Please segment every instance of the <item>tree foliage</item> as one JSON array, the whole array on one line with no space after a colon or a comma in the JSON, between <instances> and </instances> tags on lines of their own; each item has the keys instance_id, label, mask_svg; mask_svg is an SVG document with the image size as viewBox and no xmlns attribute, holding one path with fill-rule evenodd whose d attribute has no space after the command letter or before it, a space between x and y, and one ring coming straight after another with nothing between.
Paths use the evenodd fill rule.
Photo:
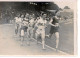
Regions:
<instances>
[{"instance_id":1,"label":"tree foliage","mask_svg":"<svg viewBox=\"0 0 80 58\"><path fill-rule=\"evenodd\" d=\"M69 6L65 6L64 9L70 9Z\"/></svg>"}]
</instances>

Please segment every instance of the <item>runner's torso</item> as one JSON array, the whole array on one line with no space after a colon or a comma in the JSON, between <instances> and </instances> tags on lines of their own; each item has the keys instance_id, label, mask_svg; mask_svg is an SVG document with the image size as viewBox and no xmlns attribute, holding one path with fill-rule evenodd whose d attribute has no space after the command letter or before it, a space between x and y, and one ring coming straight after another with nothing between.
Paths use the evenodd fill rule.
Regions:
<instances>
[{"instance_id":1,"label":"runner's torso","mask_svg":"<svg viewBox=\"0 0 80 58\"><path fill-rule=\"evenodd\" d=\"M37 21L38 25L38 29L45 29L46 20L43 20L43 18L41 18Z\"/></svg>"},{"instance_id":2,"label":"runner's torso","mask_svg":"<svg viewBox=\"0 0 80 58\"><path fill-rule=\"evenodd\" d=\"M19 17L15 17L15 23L18 23L19 21Z\"/></svg>"},{"instance_id":3,"label":"runner's torso","mask_svg":"<svg viewBox=\"0 0 80 58\"><path fill-rule=\"evenodd\" d=\"M24 18L23 25L27 27L28 27L28 19Z\"/></svg>"},{"instance_id":4,"label":"runner's torso","mask_svg":"<svg viewBox=\"0 0 80 58\"><path fill-rule=\"evenodd\" d=\"M58 25L58 26L54 27L56 26L51 26L53 30L54 29L58 29L59 27L58 23L59 23L59 19L54 17L52 19L52 24L54 25Z\"/></svg>"},{"instance_id":5,"label":"runner's torso","mask_svg":"<svg viewBox=\"0 0 80 58\"><path fill-rule=\"evenodd\" d=\"M31 19L29 22L29 27L33 27L34 25L34 19Z\"/></svg>"},{"instance_id":6,"label":"runner's torso","mask_svg":"<svg viewBox=\"0 0 80 58\"><path fill-rule=\"evenodd\" d=\"M53 18L52 24L53 24L56 25L54 24L59 23L59 20L57 18L53 17L52 20Z\"/></svg>"}]
</instances>

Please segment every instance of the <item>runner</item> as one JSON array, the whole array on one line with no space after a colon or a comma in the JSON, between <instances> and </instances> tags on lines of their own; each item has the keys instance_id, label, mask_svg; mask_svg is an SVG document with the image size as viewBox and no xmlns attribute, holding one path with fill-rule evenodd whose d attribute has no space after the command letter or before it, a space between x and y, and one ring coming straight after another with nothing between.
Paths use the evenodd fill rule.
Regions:
<instances>
[{"instance_id":1,"label":"runner","mask_svg":"<svg viewBox=\"0 0 80 58\"><path fill-rule=\"evenodd\" d=\"M38 36L41 36L42 42L42 48L45 49L44 45L45 47L45 33L46 21L45 16L46 18L46 14L43 14L42 17L39 18L36 24L36 25L38 29L36 30L36 34L37 44L38 42Z\"/></svg>"},{"instance_id":2,"label":"runner","mask_svg":"<svg viewBox=\"0 0 80 58\"><path fill-rule=\"evenodd\" d=\"M29 14L27 12L23 21L24 25L24 31L26 35L28 27L29 19Z\"/></svg>"},{"instance_id":3,"label":"runner","mask_svg":"<svg viewBox=\"0 0 80 58\"><path fill-rule=\"evenodd\" d=\"M25 32L28 32L26 33L27 39L27 44L29 45L28 41L29 43L29 33L28 29L29 25L29 18L30 16L27 12L24 19L26 21L25 24L26 22L25 28Z\"/></svg>"},{"instance_id":4,"label":"runner","mask_svg":"<svg viewBox=\"0 0 80 58\"><path fill-rule=\"evenodd\" d=\"M13 18L15 19L15 35L19 34L18 33L19 26L19 22L20 14L18 14L17 17Z\"/></svg>"},{"instance_id":5,"label":"runner","mask_svg":"<svg viewBox=\"0 0 80 58\"><path fill-rule=\"evenodd\" d=\"M27 34L29 41L29 46L30 44L30 40L33 39L33 35L34 25L35 21L34 23L35 19L34 15L35 16L36 15L32 14L29 19L28 30L27 29Z\"/></svg>"},{"instance_id":6,"label":"runner","mask_svg":"<svg viewBox=\"0 0 80 58\"><path fill-rule=\"evenodd\" d=\"M51 20L49 24L51 25L50 35L50 39L53 34L55 34L56 38L56 52L58 47L59 41L59 19L55 14L55 16L51 18Z\"/></svg>"},{"instance_id":7,"label":"runner","mask_svg":"<svg viewBox=\"0 0 80 58\"><path fill-rule=\"evenodd\" d=\"M24 15L22 14L20 19L19 26L20 26L19 29L19 35L21 38L21 45L23 45L24 37Z\"/></svg>"}]
</instances>

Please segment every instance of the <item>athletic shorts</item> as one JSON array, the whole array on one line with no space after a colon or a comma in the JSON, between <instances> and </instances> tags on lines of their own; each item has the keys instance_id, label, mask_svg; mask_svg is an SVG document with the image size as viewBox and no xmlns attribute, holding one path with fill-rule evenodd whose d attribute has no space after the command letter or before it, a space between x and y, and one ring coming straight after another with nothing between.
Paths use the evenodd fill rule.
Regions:
<instances>
[{"instance_id":1,"label":"athletic shorts","mask_svg":"<svg viewBox=\"0 0 80 58\"><path fill-rule=\"evenodd\" d=\"M18 29L19 25L19 24L16 23L15 25L15 29Z\"/></svg>"},{"instance_id":2,"label":"athletic shorts","mask_svg":"<svg viewBox=\"0 0 80 58\"><path fill-rule=\"evenodd\" d=\"M24 30L22 28L21 32L21 36L24 36Z\"/></svg>"},{"instance_id":3,"label":"athletic shorts","mask_svg":"<svg viewBox=\"0 0 80 58\"><path fill-rule=\"evenodd\" d=\"M37 29L36 32L38 34L44 34L45 32L45 30L43 29Z\"/></svg>"},{"instance_id":4,"label":"athletic shorts","mask_svg":"<svg viewBox=\"0 0 80 58\"><path fill-rule=\"evenodd\" d=\"M27 26L23 26L20 28L24 30L24 32L27 32L28 27Z\"/></svg>"},{"instance_id":5,"label":"athletic shorts","mask_svg":"<svg viewBox=\"0 0 80 58\"><path fill-rule=\"evenodd\" d=\"M33 27L28 27L28 32L31 34L33 34Z\"/></svg>"},{"instance_id":6,"label":"athletic shorts","mask_svg":"<svg viewBox=\"0 0 80 58\"><path fill-rule=\"evenodd\" d=\"M59 27L55 27L51 26L50 34L52 34L56 32L59 32Z\"/></svg>"}]
</instances>

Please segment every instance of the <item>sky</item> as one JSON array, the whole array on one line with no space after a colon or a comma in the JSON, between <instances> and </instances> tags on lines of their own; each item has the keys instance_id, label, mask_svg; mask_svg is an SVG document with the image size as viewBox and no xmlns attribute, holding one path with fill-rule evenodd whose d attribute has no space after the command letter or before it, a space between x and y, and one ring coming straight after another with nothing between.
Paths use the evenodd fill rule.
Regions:
<instances>
[{"instance_id":1,"label":"sky","mask_svg":"<svg viewBox=\"0 0 80 58\"><path fill-rule=\"evenodd\" d=\"M53 0L55 4L56 4L61 8L65 8L63 7L68 6L72 9L75 9L76 8L76 4L77 0Z\"/></svg>"}]
</instances>

